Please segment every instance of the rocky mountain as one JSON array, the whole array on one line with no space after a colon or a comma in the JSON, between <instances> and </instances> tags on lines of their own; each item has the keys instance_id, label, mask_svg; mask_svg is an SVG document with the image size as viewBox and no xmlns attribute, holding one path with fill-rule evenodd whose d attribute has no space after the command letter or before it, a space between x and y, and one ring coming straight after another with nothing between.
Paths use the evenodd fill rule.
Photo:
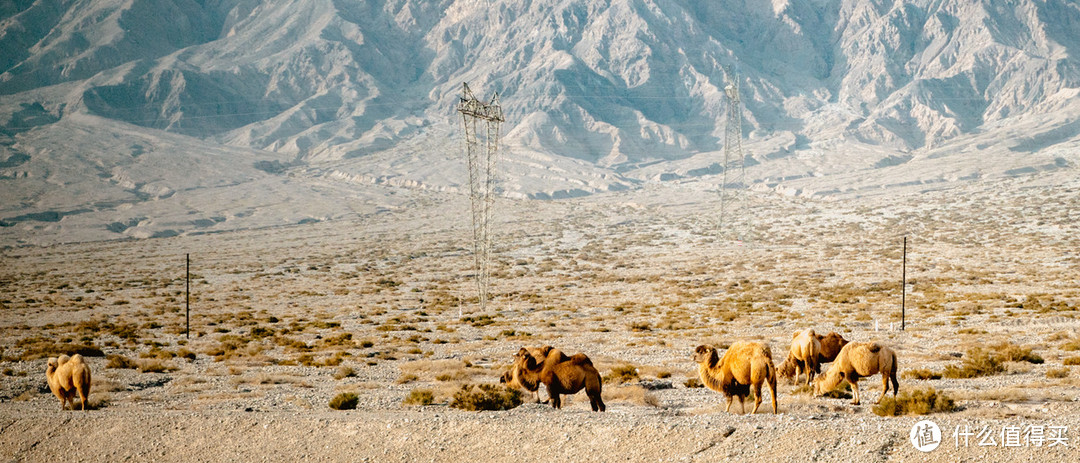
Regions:
<instances>
[{"instance_id":1,"label":"rocky mountain","mask_svg":"<svg viewBox=\"0 0 1080 463\"><path fill-rule=\"evenodd\" d=\"M115 204L165 199L212 184L235 185L289 174L295 183L313 179L455 191L464 181L458 116L453 109L464 81L484 97L498 91L505 113L501 190L509 196L552 198L631 188L644 181L695 177L707 180L719 172L727 107L723 90L730 69L740 85L750 182L767 189L786 188L785 182L818 182L795 190L816 192L844 190L820 179L860 172L867 185L966 179L1073 168L1080 162L1080 4L1070 0L796 0L701 2L682 0L593 1L347 0L15 0L0 2L0 215L9 226L28 214L112 211ZM194 163L217 166L194 177L160 170Z\"/></svg>"}]
</instances>

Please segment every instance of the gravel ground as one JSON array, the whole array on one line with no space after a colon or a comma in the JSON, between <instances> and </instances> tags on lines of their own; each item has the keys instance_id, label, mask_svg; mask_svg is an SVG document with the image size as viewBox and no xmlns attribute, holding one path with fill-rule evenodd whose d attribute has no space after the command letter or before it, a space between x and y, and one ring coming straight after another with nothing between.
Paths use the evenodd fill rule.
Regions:
<instances>
[{"instance_id":1,"label":"gravel ground","mask_svg":"<svg viewBox=\"0 0 1080 463\"><path fill-rule=\"evenodd\" d=\"M500 201L492 306L476 310L462 198L435 194L397 212L301 226L155 239L3 249L0 271L0 461L453 461L457 460L598 461L1080 461L1076 367L1067 364L1080 348L1080 226L1070 205L1080 203L1080 187L1010 185L885 198L855 199L830 204L759 198L761 242L741 247L715 238L699 211L716 209L697 192L672 186L568 201ZM880 340L899 353L901 392L929 386L956 399L956 412L881 418L870 410L881 389L878 377L863 380L864 406L851 406L844 399L816 398L783 381L779 387L780 414L726 414L720 394L684 384L696 371L690 355L697 344L725 346L738 338L767 341L777 364L783 360L791 333L805 327L842 332L850 340ZM446 406L462 384L495 383L519 347L546 344L589 355L603 376L626 364L635 367L639 377L604 384L607 413L591 413L583 393L559 410L531 402L507 411L469 412ZM44 380L45 358L57 349L50 341L98 346L107 355L162 364L164 372L109 367L107 358L88 357L94 376L91 412L60 411ZM916 368L937 371L958 364L973 349L1003 342L1031 349L1043 362L1009 361L999 374L969 379L913 379L902 374ZM898 236L910 233L907 330L896 331ZM939 449L922 454L908 440L914 424L923 418L936 422L944 434ZM193 336L183 337L183 254L193 255ZM359 394L357 410L331 411L327 402L341 391ZM418 407L402 403L415 390L432 390L436 404ZM1067 445L1051 445L1051 430L1066 429ZM1017 429L1028 432L1018 446L1005 446ZM975 432L966 445L952 435L958 429Z\"/></svg>"}]
</instances>

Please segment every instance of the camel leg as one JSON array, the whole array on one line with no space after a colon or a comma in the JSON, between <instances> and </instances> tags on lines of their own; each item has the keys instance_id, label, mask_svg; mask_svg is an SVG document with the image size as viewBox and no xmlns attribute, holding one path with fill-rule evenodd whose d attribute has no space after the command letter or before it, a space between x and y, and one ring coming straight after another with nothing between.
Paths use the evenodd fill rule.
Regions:
<instances>
[{"instance_id":1,"label":"camel leg","mask_svg":"<svg viewBox=\"0 0 1080 463\"><path fill-rule=\"evenodd\" d=\"M88 397L86 393L81 389L79 391L78 390L81 401L81 407L80 407L82 411L86 411L86 409L88 402Z\"/></svg>"},{"instance_id":2,"label":"camel leg","mask_svg":"<svg viewBox=\"0 0 1080 463\"><path fill-rule=\"evenodd\" d=\"M557 393L552 393L549 389L549 394L553 408L558 409L562 408L561 407L561 399L559 394Z\"/></svg>"},{"instance_id":3,"label":"camel leg","mask_svg":"<svg viewBox=\"0 0 1080 463\"><path fill-rule=\"evenodd\" d=\"M727 399L727 405L725 409L725 412L730 413L730 409L734 396L729 396Z\"/></svg>"},{"instance_id":4,"label":"camel leg","mask_svg":"<svg viewBox=\"0 0 1080 463\"><path fill-rule=\"evenodd\" d=\"M852 381L849 377L849 383L851 386L853 393L853 401L850 403L853 405L860 405L860 396L859 391L858 384L857 380Z\"/></svg>"},{"instance_id":5,"label":"camel leg","mask_svg":"<svg viewBox=\"0 0 1080 463\"><path fill-rule=\"evenodd\" d=\"M739 396L740 404L740 410L741 414L745 414L745 403L746 397L744 396Z\"/></svg>"},{"instance_id":6,"label":"camel leg","mask_svg":"<svg viewBox=\"0 0 1080 463\"><path fill-rule=\"evenodd\" d=\"M756 414L762 401L761 392L762 389L760 383L754 386L755 404L751 414Z\"/></svg>"}]
</instances>

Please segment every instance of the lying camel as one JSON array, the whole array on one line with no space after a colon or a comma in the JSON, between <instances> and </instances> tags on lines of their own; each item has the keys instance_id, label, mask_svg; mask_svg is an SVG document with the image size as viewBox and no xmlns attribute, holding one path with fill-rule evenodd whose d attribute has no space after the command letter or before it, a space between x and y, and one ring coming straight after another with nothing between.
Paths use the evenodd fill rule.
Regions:
<instances>
[{"instance_id":1,"label":"lying camel","mask_svg":"<svg viewBox=\"0 0 1080 463\"><path fill-rule=\"evenodd\" d=\"M821 349L818 359L818 364L833 362L838 352L849 342L836 332L830 332L826 335L815 334L815 337L820 341Z\"/></svg>"},{"instance_id":2,"label":"lying camel","mask_svg":"<svg viewBox=\"0 0 1080 463\"><path fill-rule=\"evenodd\" d=\"M755 405L751 414L756 413L762 401L762 384L767 383L771 392L774 415L777 411L776 382L776 369L773 364L771 350L765 343L739 341L731 345L721 359L715 348L701 345L695 349L694 360L699 365L698 370L702 383L709 388L722 393L727 399L726 411L730 412L730 407L734 398L739 397L741 410L745 414L745 398L749 393L752 385L755 398Z\"/></svg>"},{"instance_id":3,"label":"lying camel","mask_svg":"<svg viewBox=\"0 0 1080 463\"><path fill-rule=\"evenodd\" d=\"M853 405L860 405L860 397L858 382L860 378L867 377L880 373L882 376L883 390L881 395L875 403L879 403L889 389L889 383L891 379L894 398L899 388L897 377L898 367L896 353L890 348L877 342L847 343L839 352L833 364L826 373L815 379L814 384L814 395L819 396L834 389L845 379L851 386L853 393Z\"/></svg>"},{"instance_id":4,"label":"lying camel","mask_svg":"<svg viewBox=\"0 0 1080 463\"><path fill-rule=\"evenodd\" d=\"M522 348L516 356L515 365L528 375L537 374L540 382L544 384L549 394L553 407L557 409L561 408L561 400L560 395L571 395L585 389L593 411L605 411L606 407L602 400L602 381L599 373L585 354L580 353L567 357L557 349L550 349L544 359L538 359L529 353L527 349Z\"/></svg>"},{"instance_id":5,"label":"lying camel","mask_svg":"<svg viewBox=\"0 0 1080 463\"><path fill-rule=\"evenodd\" d=\"M536 398L536 403L545 403L548 401L541 401L539 394L539 387L541 383L539 372L532 372L521 367L518 358L522 355L520 351L514 356L515 360L508 371L504 372L500 378L500 383L504 383L510 386L525 390L534 393ZM546 359L549 352L553 350L553 346L544 346L542 347L524 347L523 349L530 355L537 359ZM564 355L558 361L564 361L570 359ZM538 368L542 370L543 360Z\"/></svg>"},{"instance_id":6,"label":"lying camel","mask_svg":"<svg viewBox=\"0 0 1080 463\"><path fill-rule=\"evenodd\" d=\"M62 355L58 358L54 357L48 359L46 374L48 384L51 390L61 401L61 410L65 410L69 401L71 402L71 409L74 410L74 400L77 393L81 400L81 409L85 411L88 404L88 396L90 392L91 380L91 372L89 367L84 361L82 355L76 354L70 357Z\"/></svg>"},{"instance_id":7,"label":"lying camel","mask_svg":"<svg viewBox=\"0 0 1080 463\"><path fill-rule=\"evenodd\" d=\"M806 376L806 382L808 386L819 371L820 365L818 361L821 351L821 343L813 329L807 329L794 333L787 358L778 370L780 376L787 378L794 378L794 383L798 384L799 377L805 370Z\"/></svg>"}]
</instances>

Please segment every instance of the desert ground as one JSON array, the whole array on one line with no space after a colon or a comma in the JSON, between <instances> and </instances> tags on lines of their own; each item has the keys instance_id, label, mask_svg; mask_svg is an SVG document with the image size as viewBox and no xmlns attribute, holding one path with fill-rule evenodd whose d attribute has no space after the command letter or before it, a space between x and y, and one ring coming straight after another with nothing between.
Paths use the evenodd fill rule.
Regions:
<instances>
[{"instance_id":1,"label":"desert ground","mask_svg":"<svg viewBox=\"0 0 1080 463\"><path fill-rule=\"evenodd\" d=\"M867 194L808 199L761 191L748 195L748 212L733 223L749 231L746 240L734 241L717 228L718 195L692 183L664 182L632 190L557 201L499 199L493 229L491 300L483 311L477 305L467 196L393 188L402 206L326 222L146 239L3 248L0 257L0 460L7 461L487 461L511 459L525 461L1077 461L1080 457L1080 320L1080 179L1034 176L934 187L914 185ZM877 376L862 380L863 404L836 397L813 397L807 387L779 381L779 415L766 402L755 416L726 413L720 393L696 386L692 351L701 343L724 349L737 339L768 342L777 366L783 361L793 332L805 328L839 332L852 341L880 341L897 350L902 394L926 390L953 400L953 408L924 415L879 416L873 409L882 384ZM530 401L506 411L471 411L448 406L465 384L496 384L520 347L544 345L587 354L604 377L605 413L594 413L582 392L558 410ZM44 380L46 359L67 351L83 351L94 372L89 411L63 411ZM923 454L908 441L912 426L926 418L940 425L941 447ZM185 337L185 254L191 255L191 333ZM971 378L941 374L968 369L981 354L997 368ZM901 327L902 238L908 245L904 331ZM342 392L357 394L355 410L334 410L327 404ZM1061 439L1037 441L1032 428ZM972 430L969 442L954 436L955 430Z\"/></svg>"}]
</instances>

